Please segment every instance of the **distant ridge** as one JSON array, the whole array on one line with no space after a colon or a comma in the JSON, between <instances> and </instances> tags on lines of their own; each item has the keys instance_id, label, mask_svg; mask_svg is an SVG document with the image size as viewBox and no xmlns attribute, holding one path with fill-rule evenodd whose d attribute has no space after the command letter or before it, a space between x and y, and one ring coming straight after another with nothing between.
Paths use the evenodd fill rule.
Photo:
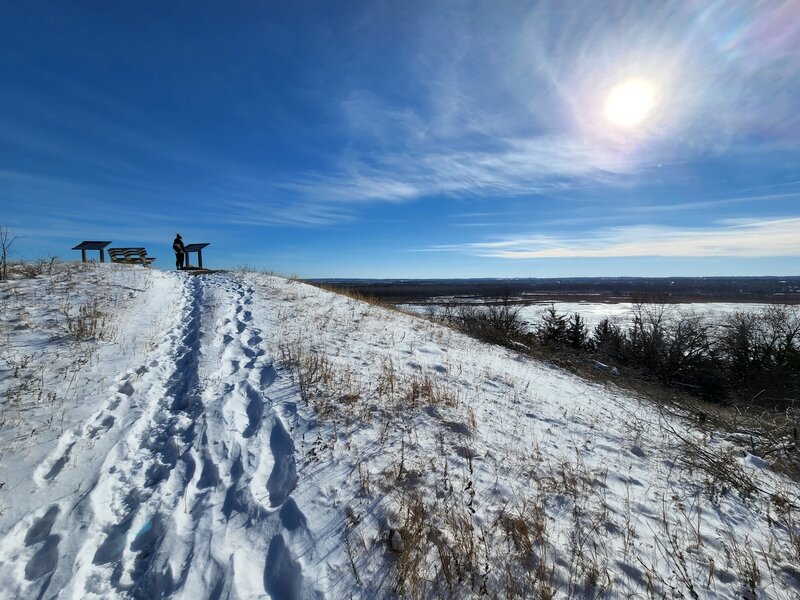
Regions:
<instances>
[{"instance_id":1,"label":"distant ridge","mask_svg":"<svg viewBox=\"0 0 800 600\"><path fill-rule=\"evenodd\" d=\"M428 300L445 296L490 298L509 297L518 302L567 299L573 300L588 299L595 301L618 302L643 297L654 298L664 302L710 302L714 301L749 302L800 303L800 276L742 276L720 277L594 277L526 278L420 279L350 279L338 278L305 280L310 283L327 285L336 288L346 288L390 301Z\"/></svg>"}]
</instances>

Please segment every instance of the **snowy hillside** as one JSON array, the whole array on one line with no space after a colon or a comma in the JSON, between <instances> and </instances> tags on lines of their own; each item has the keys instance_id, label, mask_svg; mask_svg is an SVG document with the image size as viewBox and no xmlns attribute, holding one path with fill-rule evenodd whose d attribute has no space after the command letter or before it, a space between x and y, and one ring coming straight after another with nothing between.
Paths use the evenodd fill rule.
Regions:
<instances>
[{"instance_id":1,"label":"snowy hillside","mask_svg":"<svg viewBox=\"0 0 800 600\"><path fill-rule=\"evenodd\" d=\"M278 277L248 273L196 276L112 265L64 266L54 275L0 283L2 358L0 365L0 592L1 598L430 598L797 598L800 593L800 487L736 445L733 437L703 431L641 399L575 377L500 348L488 346L434 323Z\"/></svg>"}]
</instances>

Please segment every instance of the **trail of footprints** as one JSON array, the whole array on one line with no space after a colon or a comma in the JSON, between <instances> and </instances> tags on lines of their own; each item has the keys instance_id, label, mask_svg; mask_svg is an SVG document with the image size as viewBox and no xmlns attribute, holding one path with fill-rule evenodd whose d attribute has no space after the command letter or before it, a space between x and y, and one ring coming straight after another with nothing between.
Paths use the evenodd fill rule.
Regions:
<instances>
[{"instance_id":1,"label":"trail of footprints","mask_svg":"<svg viewBox=\"0 0 800 600\"><path fill-rule=\"evenodd\" d=\"M304 533L307 520L290 496L297 482L293 442L266 393L277 377L277 373L262 347L261 331L251 325L253 317L249 307L253 290L238 286L230 291L237 299L232 313L219 324L218 337L223 340L223 356L231 356L229 371L233 374L225 383L219 406L225 431L217 436L220 455L219 464L231 466L225 477L229 483L222 506L222 513L226 521L241 517L250 525L249 531L268 541L264 570L263 591L280 598L296 598L304 596L300 565L293 559L285 538L292 535ZM251 540L263 544L262 540Z\"/></svg>"},{"instance_id":2,"label":"trail of footprints","mask_svg":"<svg viewBox=\"0 0 800 600\"><path fill-rule=\"evenodd\" d=\"M77 497L68 497L34 513L24 537L24 575L41 597L59 592L48 587L57 573L59 586L76 597L111 589L133 598L163 598L180 590L189 582L199 583L214 598L226 598L237 585L236 569L251 573L253 565L236 565L243 560L259 561L258 553L233 553L238 541L254 549L263 548L264 576L259 589L282 599L317 597L306 586L286 539L307 534L307 519L290 495L297 481L293 442L266 393L278 375L262 346L261 331L252 326L252 289L229 279L210 281L193 278L185 282L183 317L146 364L120 377L107 404L84 423L63 435L54 453L35 470L34 479L40 487L52 485L74 457L116 427L122 429L120 440L110 449L91 489ZM225 313L215 324L204 321L207 296L220 296ZM85 532L84 540L70 540L73 551L60 557L60 530Z\"/></svg>"}]
</instances>

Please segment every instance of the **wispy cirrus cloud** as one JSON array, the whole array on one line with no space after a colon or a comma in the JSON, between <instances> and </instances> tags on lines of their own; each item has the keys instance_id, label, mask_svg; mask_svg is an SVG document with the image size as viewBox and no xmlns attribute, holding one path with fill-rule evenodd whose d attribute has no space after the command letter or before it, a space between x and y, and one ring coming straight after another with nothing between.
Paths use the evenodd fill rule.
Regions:
<instances>
[{"instance_id":1,"label":"wispy cirrus cloud","mask_svg":"<svg viewBox=\"0 0 800 600\"><path fill-rule=\"evenodd\" d=\"M502 238L492 241L434 246L420 250L428 252L458 252L476 256L506 259L575 258L662 257L753 257L800 256L800 244L797 232L800 228L800 218L790 218L759 220L745 219L725 220L708 227L671 227L642 225L601 229L577 235L554 235L548 234Z\"/></svg>"},{"instance_id":2,"label":"wispy cirrus cloud","mask_svg":"<svg viewBox=\"0 0 800 600\"><path fill-rule=\"evenodd\" d=\"M308 174L299 180L274 184L277 188L305 197L331 202L352 203L375 201L401 202L429 196L482 196L494 194L509 196L540 193L582 185L621 181L634 167L625 154L580 141L554 135L531 139L508 139L489 150L422 151L417 153L385 153L371 156L369 161L360 158L348 160L338 172Z\"/></svg>"},{"instance_id":3,"label":"wispy cirrus cloud","mask_svg":"<svg viewBox=\"0 0 800 600\"><path fill-rule=\"evenodd\" d=\"M415 73L414 81L396 79L388 72L387 81L403 87L405 94L389 93L355 77L363 87L347 88L339 104L340 124L349 145L327 168L304 173L281 185L301 198L314 196L330 202L405 201L434 196L512 196L577 187L627 185L652 166L745 151L751 154L784 148L799 150L800 116L789 98L799 91L800 56L794 50L800 18L790 10L790 0L755 6L747 0L707 4L671 3L643 8L627 3L613 3L605 8L590 0L565 5L541 2L532 8L499 3L466 9L432 3L402 13L419 12L404 31L410 51L400 70ZM635 131L619 131L602 117L604 99L614 84L630 76L651 77L658 89L658 104L652 118Z\"/></svg>"}]
</instances>

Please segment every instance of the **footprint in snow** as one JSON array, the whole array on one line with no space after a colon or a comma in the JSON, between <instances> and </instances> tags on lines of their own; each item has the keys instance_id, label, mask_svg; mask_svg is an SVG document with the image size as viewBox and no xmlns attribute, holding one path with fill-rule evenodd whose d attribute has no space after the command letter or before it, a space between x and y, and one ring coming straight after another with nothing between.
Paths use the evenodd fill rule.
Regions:
<instances>
[{"instance_id":1,"label":"footprint in snow","mask_svg":"<svg viewBox=\"0 0 800 600\"><path fill-rule=\"evenodd\" d=\"M274 457L274 465L267 482L267 489L272 507L278 507L286 500L296 484L297 480L293 441L285 429L280 419L276 418L273 427L270 438L270 448Z\"/></svg>"},{"instance_id":2,"label":"footprint in snow","mask_svg":"<svg viewBox=\"0 0 800 600\"><path fill-rule=\"evenodd\" d=\"M274 600L293 600L299 598L302 581L302 574L300 564L293 559L286 545L282 535L278 534L271 539L268 551L264 575L264 589Z\"/></svg>"},{"instance_id":3,"label":"footprint in snow","mask_svg":"<svg viewBox=\"0 0 800 600\"><path fill-rule=\"evenodd\" d=\"M300 528L305 529L307 525L307 521L305 516L299 508L294 500L290 496L282 506L279 512L282 525L289 531L294 531Z\"/></svg>"},{"instance_id":4,"label":"footprint in snow","mask_svg":"<svg viewBox=\"0 0 800 600\"><path fill-rule=\"evenodd\" d=\"M76 442L72 442L67 445L60 457L53 462L48 471L43 477L46 480L50 481L55 479L69 461L72 448Z\"/></svg>"},{"instance_id":5,"label":"footprint in snow","mask_svg":"<svg viewBox=\"0 0 800 600\"><path fill-rule=\"evenodd\" d=\"M452 432L465 437L471 437L473 434L470 428L465 424L460 422L452 421L446 421L442 424Z\"/></svg>"},{"instance_id":6,"label":"footprint in snow","mask_svg":"<svg viewBox=\"0 0 800 600\"><path fill-rule=\"evenodd\" d=\"M59 558L58 547L61 538L57 535L48 535L42 545L26 564L25 569L25 579L31 581L36 580L48 574L52 574L56 567Z\"/></svg>"},{"instance_id":7,"label":"footprint in snow","mask_svg":"<svg viewBox=\"0 0 800 600\"><path fill-rule=\"evenodd\" d=\"M264 389L270 387L274 383L277 378L277 373L273 365L269 364L261 369L258 375L258 380L261 388Z\"/></svg>"},{"instance_id":8,"label":"footprint in snow","mask_svg":"<svg viewBox=\"0 0 800 600\"><path fill-rule=\"evenodd\" d=\"M242 434L244 438L251 438L260 425L263 415L264 406L263 401L257 392L247 384L245 391L247 398L246 412L248 420L248 424Z\"/></svg>"},{"instance_id":9,"label":"footprint in snow","mask_svg":"<svg viewBox=\"0 0 800 600\"><path fill-rule=\"evenodd\" d=\"M112 415L107 415L101 419L98 425L92 426L89 430L87 434L88 439L96 439L100 434L105 432L109 430L114 425L115 421L115 417Z\"/></svg>"},{"instance_id":10,"label":"footprint in snow","mask_svg":"<svg viewBox=\"0 0 800 600\"><path fill-rule=\"evenodd\" d=\"M211 456L208 448L209 444L207 431L205 427L201 435L199 448L201 449L199 459L201 466L201 471L200 476L195 486L201 490L216 487L221 481L218 467Z\"/></svg>"},{"instance_id":11,"label":"footprint in snow","mask_svg":"<svg viewBox=\"0 0 800 600\"><path fill-rule=\"evenodd\" d=\"M50 534L53 525L60 510L59 506L54 504L50 506L43 516L36 519L29 528L26 534L24 541L26 548L45 540Z\"/></svg>"},{"instance_id":12,"label":"footprint in snow","mask_svg":"<svg viewBox=\"0 0 800 600\"><path fill-rule=\"evenodd\" d=\"M53 524L59 512L58 505L51 505L43 516L35 520L27 532L24 541L26 547L42 544L25 565L24 574L26 580L33 581L49 575L42 585L41 590L43 591L47 588L50 578L55 570L59 558L58 547L60 540L60 536L51 534Z\"/></svg>"},{"instance_id":13,"label":"footprint in snow","mask_svg":"<svg viewBox=\"0 0 800 600\"><path fill-rule=\"evenodd\" d=\"M641 458L645 458L646 454L642 448L638 446L632 446L629 450L631 454L633 454L638 457Z\"/></svg>"},{"instance_id":14,"label":"footprint in snow","mask_svg":"<svg viewBox=\"0 0 800 600\"><path fill-rule=\"evenodd\" d=\"M174 584L171 569L168 563L163 570L159 570L155 562L160 556L159 549L166 534L166 529L159 514L152 517L140 528L130 546L130 550L137 553L130 576L135 583L131 593L132 598L161 598L168 597L173 590Z\"/></svg>"},{"instance_id":15,"label":"footprint in snow","mask_svg":"<svg viewBox=\"0 0 800 600\"><path fill-rule=\"evenodd\" d=\"M96 565L102 565L116 562L122 558L124 550L127 544L127 535L132 523L134 516L131 514L120 522L104 528L105 539L96 550L92 562Z\"/></svg>"}]
</instances>

